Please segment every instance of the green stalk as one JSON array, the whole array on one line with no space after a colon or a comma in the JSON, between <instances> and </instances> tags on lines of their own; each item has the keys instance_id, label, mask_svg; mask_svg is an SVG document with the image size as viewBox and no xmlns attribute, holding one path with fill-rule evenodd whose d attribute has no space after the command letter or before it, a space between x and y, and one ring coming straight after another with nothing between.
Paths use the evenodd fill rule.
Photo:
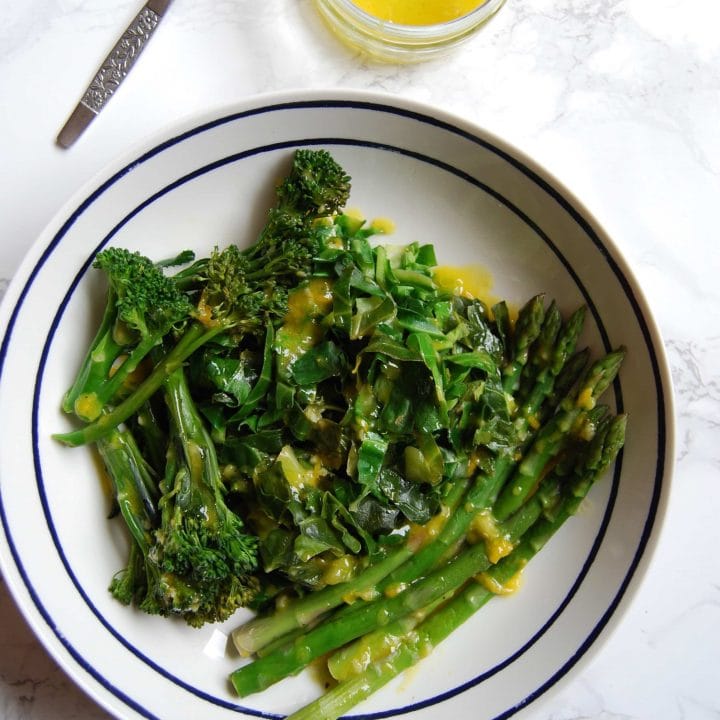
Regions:
<instances>
[{"instance_id":1,"label":"green stalk","mask_svg":"<svg viewBox=\"0 0 720 720\"><path fill-rule=\"evenodd\" d=\"M145 402L132 419L131 426L143 454L151 468L160 476L164 473L168 439L158 419L150 402Z\"/></svg>"},{"instance_id":2,"label":"green stalk","mask_svg":"<svg viewBox=\"0 0 720 720\"><path fill-rule=\"evenodd\" d=\"M328 660L327 666L331 676L338 681L344 681L364 671L372 664L392 654L401 644L408 634L412 631L434 611L454 595L455 591L451 592L437 599L424 608L399 618L388 626L379 628L361 637L332 654Z\"/></svg>"},{"instance_id":3,"label":"green stalk","mask_svg":"<svg viewBox=\"0 0 720 720\"><path fill-rule=\"evenodd\" d=\"M540 413L543 405L547 408L555 408L577 380L587 359L587 355L582 355L579 360L583 364L578 368L575 363L578 362L573 354L584 323L585 308L582 307L575 311L559 334L553 347L549 348L542 344L536 349L537 355L532 356L533 364L525 367L528 370L532 369L532 384L529 376L525 378L527 386L525 392L517 394L516 401L522 407L521 416L530 425L536 425L540 420ZM558 387L566 387L565 392L557 398L553 395ZM548 317L548 324L554 327L553 312ZM545 338L544 342L548 342L549 338Z\"/></svg>"},{"instance_id":4,"label":"green stalk","mask_svg":"<svg viewBox=\"0 0 720 720\"><path fill-rule=\"evenodd\" d=\"M531 349L529 359L522 371L518 387L514 395L516 401L525 396L533 387L538 375L549 365L556 346L557 338L563 324L562 315L556 304L553 300L546 312L540 332Z\"/></svg>"},{"instance_id":5,"label":"green stalk","mask_svg":"<svg viewBox=\"0 0 720 720\"><path fill-rule=\"evenodd\" d=\"M162 341L162 337L148 336L141 339L137 345L132 348L123 362L106 376L102 384L94 386L89 383L86 386L87 390L78 397L85 397L92 402L88 403L91 413L84 412L79 402L75 402L75 412L81 420L89 422L96 420L103 411L105 407L118 393L129 376L136 371L149 352Z\"/></svg>"},{"instance_id":6,"label":"green stalk","mask_svg":"<svg viewBox=\"0 0 720 720\"><path fill-rule=\"evenodd\" d=\"M266 617L255 618L237 629L232 634L233 642L241 655L257 653L268 645L299 628L309 625L320 615L345 603L351 603L359 596L373 589L394 570L408 560L416 549L413 544L409 543L381 560L370 565L348 581L337 585L327 587L292 602L282 610ZM469 478L459 478L453 485L443 503L444 508L439 517L452 517L469 483ZM429 522L437 524L437 518Z\"/></svg>"},{"instance_id":7,"label":"green stalk","mask_svg":"<svg viewBox=\"0 0 720 720\"><path fill-rule=\"evenodd\" d=\"M261 691L285 677L296 674L315 659L374 629L377 625L386 625L407 613L416 611L463 584L469 578L487 568L489 564L484 545L478 544L465 550L447 565L440 568L395 597L369 603L347 617L332 619L307 633L290 646L276 651L240 668L231 674L230 679L238 695L242 697Z\"/></svg>"},{"instance_id":8,"label":"green stalk","mask_svg":"<svg viewBox=\"0 0 720 720\"><path fill-rule=\"evenodd\" d=\"M96 445L112 483L116 501L121 514L134 540L146 555L151 545L150 533L156 518L155 504L149 490L154 484L148 466L143 458L131 433L127 430L114 429Z\"/></svg>"},{"instance_id":9,"label":"green stalk","mask_svg":"<svg viewBox=\"0 0 720 720\"><path fill-rule=\"evenodd\" d=\"M584 374L586 370L591 355L588 348L584 348L570 356L562 370L558 375L552 389L548 395L545 405L546 408L557 408L565 397L569 395L572 389ZM547 415L541 419L547 420Z\"/></svg>"},{"instance_id":10,"label":"green stalk","mask_svg":"<svg viewBox=\"0 0 720 720\"><path fill-rule=\"evenodd\" d=\"M513 335L513 346L512 357L503 370L503 387L507 393L513 394L517 388L521 374L527 362L532 344L541 333L545 312L543 295L537 295L529 300L520 310L515 325Z\"/></svg>"},{"instance_id":11,"label":"green stalk","mask_svg":"<svg viewBox=\"0 0 720 720\"><path fill-rule=\"evenodd\" d=\"M454 595L455 589L427 606L400 618L390 625L382 627L362 637L333 654L328 661L328 668L335 679L342 680L358 672L371 663L390 653L404 635L411 631L426 617L444 602ZM546 507L539 494L531 500L501 527L497 529L499 534L510 546L516 544L538 519ZM543 481L546 496L553 497L559 490L559 478L553 474Z\"/></svg>"},{"instance_id":12,"label":"green stalk","mask_svg":"<svg viewBox=\"0 0 720 720\"><path fill-rule=\"evenodd\" d=\"M302 635L326 620L332 616L333 611L331 610L318 616L306 625L298 627L272 640L258 649L255 654L255 657L262 657L291 644Z\"/></svg>"},{"instance_id":13,"label":"green stalk","mask_svg":"<svg viewBox=\"0 0 720 720\"><path fill-rule=\"evenodd\" d=\"M154 479L130 431L116 429L97 443L97 448L112 484L116 503L130 535L130 547L127 566L113 577L109 589L114 598L127 605L135 601L140 602L147 592L148 587L147 566L146 560L152 544L152 532L157 520L157 511L154 500L157 490Z\"/></svg>"},{"instance_id":14,"label":"green stalk","mask_svg":"<svg viewBox=\"0 0 720 720\"><path fill-rule=\"evenodd\" d=\"M378 582L406 560L412 552L407 546L403 546L359 573L356 577L344 583L328 586L292 602L288 607L269 616L254 618L232 632L232 640L239 653L244 656L252 655L273 641L297 629L311 624L318 616L339 605L373 589Z\"/></svg>"},{"instance_id":15,"label":"green stalk","mask_svg":"<svg viewBox=\"0 0 720 720\"><path fill-rule=\"evenodd\" d=\"M345 614L336 615L298 638L294 642L262 657L232 673L231 681L241 698L264 689L287 676L296 674L315 659L379 627L387 627L398 619L421 610L455 591L469 578L487 569L491 565L483 542L463 550L449 562L417 581L399 594L364 603ZM542 502L533 500L507 524L506 531L511 542L522 537L537 520L543 510Z\"/></svg>"},{"instance_id":16,"label":"green stalk","mask_svg":"<svg viewBox=\"0 0 720 720\"><path fill-rule=\"evenodd\" d=\"M311 703L289 716L287 720L335 720L377 691L402 672L415 664L459 627L495 595L484 586L471 580L454 598L431 615L417 628L409 633L390 655L372 664L363 672L343 681ZM583 457L560 511L551 519L540 519L529 531L512 553L484 573L491 582L503 588L527 564L577 509L579 503L593 484L604 472L617 455L624 442L626 417L619 416L607 424L605 431L598 434Z\"/></svg>"},{"instance_id":17,"label":"green stalk","mask_svg":"<svg viewBox=\"0 0 720 720\"><path fill-rule=\"evenodd\" d=\"M183 364L185 360L204 344L225 330L221 325L209 328L195 322L186 332L180 340L154 368L150 374L131 395L110 411L102 415L95 421L77 430L66 433L53 435L54 438L70 446L77 446L94 442L107 435L116 427L130 418L161 387L169 375Z\"/></svg>"},{"instance_id":18,"label":"green stalk","mask_svg":"<svg viewBox=\"0 0 720 720\"><path fill-rule=\"evenodd\" d=\"M434 647L470 617L491 598L492 594L479 584L471 580L463 590L445 606L432 615L404 639L390 656L372 664L363 672L352 676L328 691L311 703L289 716L287 720L335 720L380 689L403 671L410 668L431 652Z\"/></svg>"},{"instance_id":19,"label":"green stalk","mask_svg":"<svg viewBox=\"0 0 720 720\"><path fill-rule=\"evenodd\" d=\"M558 413L543 427L531 447L502 491L493 507L496 518L501 521L518 509L535 487L539 476L551 458L558 454L567 443L572 434L572 428L586 416L588 411L594 408L598 400L616 376L624 357L624 350L621 349L607 355L592 366L578 391L562 402Z\"/></svg>"},{"instance_id":20,"label":"green stalk","mask_svg":"<svg viewBox=\"0 0 720 720\"><path fill-rule=\"evenodd\" d=\"M124 347L115 341L113 334L113 330L116 318L115 292L109 287L104 313L99 327L82 362L73 384L65 394L62 404L63 411L70 413L76 412L76 402L79 396L85 392L87 387L95 387L107 379L113 363Z\"/></svg>"}]
</instances>

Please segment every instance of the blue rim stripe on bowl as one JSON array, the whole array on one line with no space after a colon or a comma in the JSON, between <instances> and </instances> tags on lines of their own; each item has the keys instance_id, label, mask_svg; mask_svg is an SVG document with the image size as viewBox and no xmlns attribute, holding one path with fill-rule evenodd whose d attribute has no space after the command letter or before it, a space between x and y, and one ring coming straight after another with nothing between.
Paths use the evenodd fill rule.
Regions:
<instances>
[{"instance_id":1,"label":"blue rim stripe on bowl","mask_svg":"<svg viewBox=\"0 0 720 720\"><path fill-rule=\"evenodd\" d=\"M665 403L659 367L647 325L630 285L609 251L583 216L552 186L523 163L489 142L453 125L417 112L377 103L333 100L281 103L226 116L181 134L157 146L111 177L84 201L56 234L33 269L14 309L0 351L0 373L3 368L9 342L17 315L38 272L71 226L94 201L131 169L188 138L220 125L253 115L284 110L328 107L355 108L404 116L422 123L434 125L479 144L511 163L557 201L584 230L606 259L629 299L641 328L652 364L658 399L660 424L658 464L652 501L641 539L623 584L606 612L575 655L545 683L523 701L497 717L508 717L543 693L568 671L587 650L609 620L633 577L651 533L662 489L665 443ZM40 614L76 661L108 690L134 710L146 717L154 717L98 674L68 643L54 624L31 585L9 534L4 507L0 496L0 512L10 548L19 571ZM313 144L357 144L401 152L464 177L462 173L446 166L441 162L401 149L338 138L303 140L281 144L285 147ZM486 673L463 687L424 702L386 712L354 717L372 718L384 717L410 711L439 701L487 678ZM48 339L41 362L33 407L33 441L38 481L42 485L40 464L37 446L37 399L50 339ZM586 564L571 593L578 587L592 560L607 526L619 475L619 463L613 481L613 492L603 524ZM261 717L274 718L278 715L255 711L208 695L177 681L182 686L207 700L235 710ZM59 552L73 581L86 602L109 630L116 634L91 605L69 567L56 538L47 506L43 497L44 509ZM161 194L156 193L125 218L122 225ZM226 164L257 151L253 150L223 159L219 164ZM219 165L214 163L180 180L184 182ZM492 190L467 176L463 178L494 194ZM527 648L523 648L501 665L506 666ZM545 627L561 613L568 597ZM178 186L178 181L159 192L163 194ZM554 247L553 249L572 274L572 269ZM619 385L615 383L616 401L620 407ZM75 286L91 261L90 259L74 282ZM543 233L521 214L544 239ZM102 241L107 242L119 226ZM53 333L59 320L59 314L53 324ZM607 346L607 336L603 329L603 341ZM160 668L154 668L167 677L167 673ZM596 315L598 328L603 326Z\"/></svg>"}]
</instances>

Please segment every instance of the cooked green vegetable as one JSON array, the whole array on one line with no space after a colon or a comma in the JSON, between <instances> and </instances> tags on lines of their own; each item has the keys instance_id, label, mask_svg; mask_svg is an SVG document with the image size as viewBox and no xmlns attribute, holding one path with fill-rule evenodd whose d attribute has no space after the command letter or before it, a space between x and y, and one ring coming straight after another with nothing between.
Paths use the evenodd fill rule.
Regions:
<instances>
[{"instance_id":1,"label":"cooked green vegetable","mask_svg":"<svg viewBox=\"0 0 720 720\"><path fill-rule=\"evenodd\" d=\"M318 221L345 203L349 195L349 179L327 152L298 151L291 171L278 189L277 206L271 210L267 224L259 240L249 249L242 251L232 245L221 251L216 250L203 267L197 303L192 312L193 320L137 389L107 412L97 409L82 419L96 420L78 430L55 436L68 445L80 445L97 440L128 419L158 390L168 376L202 346L224 334L237 335L258 334L270 323L282 318L286 310L288 289L311 273L316 255L324 248L328 231ZM152 284L144 282L145 266L153 267L151 261L121 250L111 249L98 255L97 266L106 270L110 281L110 309L115 303L117 316L140 333L143 340L137 347L153 346L180 320L189 314L188 299L178 293L170 280L157 280L158 272L152 274ZM101 331L101 339L112 333L113 325L106 314ZM99 400L103 409L115 398L107 391ZM96 372L108 377L110 368L104 364ZM67 410L76 391L72 389L63 406ZM119 286L131 294L129 303L118 290ZM142 270L136 272L135 265L142 265ZM125 304L130 305L129 312L125 313ZM117 373L125 373L122 364ZM113 376L107 381L116 384Z\"/></svg>"},{"instance_id":2,"label":"cooked green vegetable","mask_svg":"<svg viewBox=\"0 0 720 720\"><path fill-rule=\"evenodd\" d=\"M75 413L81 420L94 421L102 412L105 406L119 395L130 378L153 348L160 344L173 327L188 319L192 309L190 301L162 271L146 257L120 248L108 248L96 256L92 267L102 270L108 279L108 293L103 319L74 383L63 399L63 410Z\"/></svg>"},{"instance_id":3,"label":"cooked green vegetable","mask_svg":"<svg viewBox=\"0 0 720 720\"><path fill-rule=\"evenodd\" d=\"M489 568L480 581L470 580L428 606L427 613L404 614L400 622L376 631L364 637L359 645L353 645L329 657L328 664L334 676L341 682L316 700L289 716L289 720L334 720L377 691L400 673L415 664L496 595L496 588L505 588L576 510L579 503L617 455L624 441L626 416L619 416L604 425L590 444L582 450L570 477L563 477L557 472L543 482L546 487L557 486L557 496L551 506L543 508L540 502L533 503L538 517L522 534L522 540L511 553Z\"/></svg>"},{"instance_id":4,"label":"cooked green vegetable","mask_svg":"<svg viewBox=\"0 0 720 720\"><path fill-rule=\"evenodd\" d=\"M623 445L625 421L598 402L619 371L623 348L591 363L588 349L577 350L586 312L581 307L566 317L556 303L535 295L515 315L504 301L490 307L477 298L441 285L433 245L414 243L396 246L379 242L378 228L344 212L351 179L326 151L298 150L257 242L243 251L232 245L174 270L123 250L103 250L96 263L110 279L106 315L63 407L87 424L57 438L70 445L96 443L112 481L116 503L131 536L128 566L114 578L110 589L119 600L150 612L181 616L192 625L228 618L240 605L258 610L255 617L232 634L239 652L256 657L232 674L231 681L239 696L257 692L328 653L329 668L341 684L295 717L336 718L418 658L500 590L568 518Z\"/></svg>"}]
</instances>

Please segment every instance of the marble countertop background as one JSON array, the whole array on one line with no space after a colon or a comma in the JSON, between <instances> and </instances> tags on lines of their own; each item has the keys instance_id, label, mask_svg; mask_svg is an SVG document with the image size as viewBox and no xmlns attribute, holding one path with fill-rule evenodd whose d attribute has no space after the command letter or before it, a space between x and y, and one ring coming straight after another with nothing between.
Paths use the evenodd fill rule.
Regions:
<instances>
[{"instance_id":1,"label":"marble countertop background","mask_svg":"<svg viewBox=\"0 0 720 720\"><path fill-rule=\"evenodd\" d=\"M720 4L715 0L513 0L470 42L445 59L414 66L383 65L364 59L338 42L322 25L310 0L176 0L132 75L79 142L68 152L55 147L54 138L104 55L139 8L138 0L28 0L0 5L0 292L4 291L28 247L59 208L113 158L168 124L195 112L268 91L303 88L362 88L432 103L485 126L534 157L576 192L616 241L642 284L665 340L676 392L677 457L673 491L662 538L640 593L601 653L528 715L539 720L707 720L720 718L720 503L718 489L720 462L720 259L717 215L720 200ZM0 716L6 720L98 720L108 715L73 685L34 637L0 582Z\"/></svg>"}]
</instances>

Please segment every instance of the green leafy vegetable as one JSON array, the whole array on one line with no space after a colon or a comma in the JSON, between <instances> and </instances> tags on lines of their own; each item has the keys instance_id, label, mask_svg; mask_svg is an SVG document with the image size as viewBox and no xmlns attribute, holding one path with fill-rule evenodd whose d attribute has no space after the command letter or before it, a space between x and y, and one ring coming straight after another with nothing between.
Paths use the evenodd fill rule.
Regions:
<instances>
[{"instance_id":1,"label":"green leafy vegetable","mask_svg":"<svg viewBox=\"0 0 720 720\"><path fill-rule=\"evenodd\" d=\"M101 325L62 407L84 425L57 438L69 445L95 443L111 479L114 502L129 532L128 564L110 583L114 597L150 613L182 616L191 626L226 619L243 605L258 613L232 634L239 651L257 657L231 674L232 685L241 697L260 690L325 654L339 686L292 717L335 718L418 659L424 643L437 643L505 586L563 524L623 447L626 418L614 415L599 400L619 372L624 348L591 362L588 349L577 349L586 313L582 307L566 316L556 303L536 294L515 312L507 302L488 304L440 283L435 248L417 242L395 245L380 242L375 226L345 212L351 178L325 150L298 150L257 241L245 250L232 245L198 260L186 254L158 263L113 247L99 254L95 266L108 276L107 306Z\"/></svg>"}]
</instances>

